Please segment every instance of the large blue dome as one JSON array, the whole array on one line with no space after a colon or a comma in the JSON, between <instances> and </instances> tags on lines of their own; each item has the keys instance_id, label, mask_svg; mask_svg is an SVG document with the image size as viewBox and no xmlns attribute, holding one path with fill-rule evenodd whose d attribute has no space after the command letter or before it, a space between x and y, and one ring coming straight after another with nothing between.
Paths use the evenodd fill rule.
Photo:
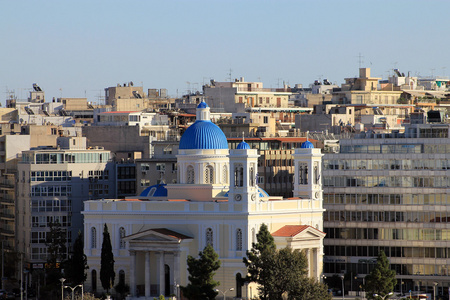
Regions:
<instances>
[{"instance_id":1,"label":"large blue dome","mask_svg":"<svg viewBox=\"0 0 450 300\"><path fill-rule=\"evenodd\" d=\"M184 133L180 140L179 149L228 149L228 145L226 136L220 128L216 125L210 121L204 120L198 120L188 128Z\"/></svg>"}]
</instances>

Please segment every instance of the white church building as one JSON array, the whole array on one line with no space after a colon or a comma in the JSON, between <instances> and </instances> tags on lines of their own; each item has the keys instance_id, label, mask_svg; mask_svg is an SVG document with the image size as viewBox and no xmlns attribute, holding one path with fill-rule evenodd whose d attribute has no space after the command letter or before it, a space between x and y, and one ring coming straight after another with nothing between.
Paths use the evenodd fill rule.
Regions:
<instances>
[{"instance_id":1,"label":"white church building","mask_svg":"<svg viewBox=\"0 0 450 300\"><path fill-rule=\"evenodd\" d=\"M152 299L162 294L181 297L179 286L186 286L188 282L187 255L197 257L207 244L212 244L222 264L214 279L220 281L219 290L225 292L227 297L244 299L256 297L258 293L254 284L244 284L242 280L247 274L243 258L256 240L256 234L263 223L267 225L278 248L288 247L305 250L309 261L309 275L319 280L322 272L323 242L323 202L321 177L322 169L320 149L315 149L307 139L295 153L294 197L286 199L269 195L257 185L258 150L250 148L244 140L234 150L229 150L226 137L219 127L210 121L210 109L204 101L197 108L197 121L185 131L181 139L177 156L178 170L178 184L161 184L149 187L139 196L129 199L98 200L85 202L84 216L85 248L89 267L85 290L93 292L102 292L100 280L100 267L103 226L108 225L115 260L116 284L121 280L130 286L130 299Z\"/></svg>"}]
</instances>

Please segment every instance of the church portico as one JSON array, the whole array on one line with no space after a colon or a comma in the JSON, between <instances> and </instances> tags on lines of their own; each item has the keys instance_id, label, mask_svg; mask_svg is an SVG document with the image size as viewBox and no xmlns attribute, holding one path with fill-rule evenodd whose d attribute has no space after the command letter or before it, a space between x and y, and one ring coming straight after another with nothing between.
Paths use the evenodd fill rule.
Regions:
<instances>
[{"instance_id":1,"label":"church portico","mask_svg":"<svg viewBox=\"0 0 450 300\"><path fill-rule=\"evenodd\" d=\"M175 293L175 286L180 283L180 264L181 262L180 257L184 244L189 243L192 238L183 235L167 229L160 228L147 230L123 238L129 243L129 251L131 259L130 264L130 272L129 277L131 297L146 297L143 299L152 299L162 294L167 296Z\"/></svg>"}]
</instances>

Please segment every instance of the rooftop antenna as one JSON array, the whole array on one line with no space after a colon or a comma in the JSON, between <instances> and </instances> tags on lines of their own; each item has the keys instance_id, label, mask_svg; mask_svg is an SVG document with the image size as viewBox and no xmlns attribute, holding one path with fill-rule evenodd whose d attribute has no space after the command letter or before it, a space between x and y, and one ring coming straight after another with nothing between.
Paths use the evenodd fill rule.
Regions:
<instances>
[{"instance_id":1,"label":"rooftop antenna","mask_svg":"<svg viewBox=\"0 0 450 300\"><path fill-rule=\"evenodd\" d=\"M433 68L429 70L431 70L431 78L435 77L434 76L434 73L435 69Z\"/></svg>"},{"instance_id":2,"label":"rooftop antenna","mask_svg":"<svg viewBox=\"0 0 450 300\"><path fill-rule=\"evenodd\" d=\"M229 71L230 72L226 74L229 76L228 78L231 83L232 81L232 71L233 71L230 67Z\"/></svg>"},{"instance_id":3,"label":"rooftop antenna","mask_svg":"<svg viewBox=\"0 0 450 300\"><path fill-rule=\"evenodd\" d=\"M364 55L363 57L361 53L359 53L358 56L358 60L359 68L361 68L363 63L364 63L363 59Z\"/></svg>"}]
</instances>

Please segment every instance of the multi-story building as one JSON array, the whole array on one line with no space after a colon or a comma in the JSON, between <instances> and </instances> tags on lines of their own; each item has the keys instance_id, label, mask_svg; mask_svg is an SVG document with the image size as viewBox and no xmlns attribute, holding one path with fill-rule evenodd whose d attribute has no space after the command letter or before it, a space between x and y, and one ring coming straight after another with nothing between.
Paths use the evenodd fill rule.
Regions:
<instances>
[{"instance_id":1,"label":"multi-story building","mask_svg":"<svg viewBox=\"0 0 450 300\"><path fill-rule=\"evenodd\" d=\"M86 137L58 137L58 148L44 147L22 152L22 158L17 167L16 236L17 250L24 254L25 260L31 263L32 267L41 267L47 260L46 236L49 231L49 223L58 221L61 225L61 229L66 232L67 251L70 251L72 238L76 237L78 231L83 229L83 221L80 213L83 208L83 202L89 199L108 198L116 196L114 189L115 181L114 169L111 162L110 152L102 149L86 149Z\"/></svg>"},{"instance_id":2,"label":"multi-story building","mask_svg":"<svg viewBox=\"0 0 450 300\"><path fill-rule=\"evenodd\" d=\"M372 77L370 75L370 68L360 68L359 73L359 77L353 78L345 78L345 83L341 85L341 89L335 89L332 94L332 102L336 104L390 104L397 105L402 93L399 89L378 89L378 81L382 78Z\"/></svg>"},{"instance_id":3,"label":"multi-story building","mask_svg":"<svg viewBox=\"0 0 450 300\"><path fill-rule=\"evenodd\" d=\"M395 291L417 291L432 292L436 281L438 294L447 293L450 279L449 267L450 263L450 206L450 147L449 124L415 124L406 127L404 133L377 134L363 133L351 139L340 139L340 152L325 154L324 161L324 206L327 210L324 216L324 226L327 236L325 243L324 273L329 277L335 274L347 273L345 291L353 288L354 292L363 282L364 278L373 268L378 254L382 249L389 258L392 267L397 273L398 284Z\"/></svg>"},{"instance_id":4,"label":"multi-story building","mask_svg":"<svg viewBox=\"0 0 450 300\"><path fill-rule=\"evenodd\" d=\"M246 82L242 76L240 79L233 82L217 82L211 79L211 84L203 86L203 95L211 105L212 111L239 112L245 112L245 108L258 107L287 108L289 97L292 93L287 89L277 89L263 88L263 82Z\"/></svg>"}]
</instances>

